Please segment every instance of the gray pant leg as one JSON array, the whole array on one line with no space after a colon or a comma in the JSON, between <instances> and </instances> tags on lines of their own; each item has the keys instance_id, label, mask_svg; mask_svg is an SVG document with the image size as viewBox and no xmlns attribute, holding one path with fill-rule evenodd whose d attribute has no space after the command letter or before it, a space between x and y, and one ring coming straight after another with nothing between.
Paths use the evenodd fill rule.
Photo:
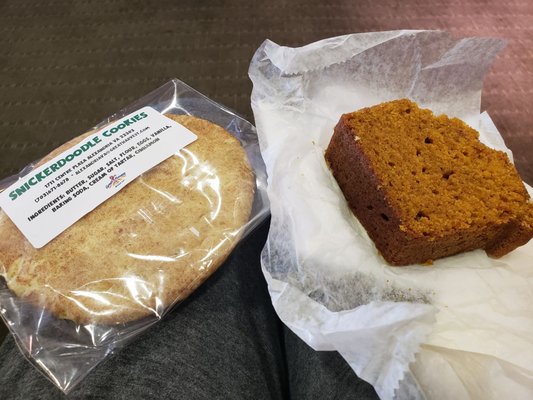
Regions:
<instances>
[{"instance_id":1,"label":"gray pant leg","mask_svg":"<svg viewBox=\"0 0 533 400\"><path fill-rule=\"evenodd\" d=\"M346 399L363 400L379 400L374 388L366 382L358 378L349 365L337 352L318 352L313 350L292 332L284 326L284 333L287 368L289 376L289 384L290 398L294 400L315 399L342 400Z\"/></svg>"},{"instance_id":2,"label":"gray pant leg","mask_svg":"<svg viewBox=\"0 0 533 400\"><path fill-rule=\"evenodd\" d=\"M281 326L273 310L259 263L259 252L266 238L267 224L264 225L244 241L222 267L202 286L163 320L148 330L139 338L99 366L69 394L68 399L283 399L286 386L286 374L282 351ZM63 395L19 354L12 338L8 338L0 348L0 399L63 399Z\"/></svg>"}]
</instances>

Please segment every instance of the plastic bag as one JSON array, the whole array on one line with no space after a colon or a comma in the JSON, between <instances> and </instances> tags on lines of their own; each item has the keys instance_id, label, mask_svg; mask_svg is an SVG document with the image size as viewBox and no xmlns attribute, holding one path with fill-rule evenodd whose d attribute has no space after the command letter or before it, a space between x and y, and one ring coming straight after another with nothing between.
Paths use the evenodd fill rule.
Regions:
<instances>
[{"instance_id":1,"label":"plastic bag","mask_svg":"<svg viewBox=\"0 0 533 400\"><path fill-rule=\"evenodd\" d=\"M255 128L248 122L179 81L175 79L110 117L84 135L76 138L39 162L28 166L20 174L0 182L0 191L16 183L12 196L30 196L28 187L47 174L36 175L36 168L67 150L66 155L45 173L58 172L50 187L56 187L55 198L47 192L36 198L42 213L65 202L64 197L86 196L81 192L99 184L102 191L117 190L114 194L42 247L34 248L4 213L0 211L0 276L0 312L25 356L66 394L104 359L163 317L174 305L185 298L220 266L238 242L263 220L268 212L268 201L265 194L266 176L258 146ZM129 182L123 165L153 143L164 127L143 140L132 139L146 128L131 128L143 118L146 107L161 118L161 114L171 117L199 138L181 149L169 149L172 155ZM97 141L112 134L116 136L108 142L114 153L86 151L92 141ZM85 182L76 181L77 172L90 171ZM107 166L95 170L97 158ZM68 189L58 196L62 180Z\"/></svg>"}]
</instances>

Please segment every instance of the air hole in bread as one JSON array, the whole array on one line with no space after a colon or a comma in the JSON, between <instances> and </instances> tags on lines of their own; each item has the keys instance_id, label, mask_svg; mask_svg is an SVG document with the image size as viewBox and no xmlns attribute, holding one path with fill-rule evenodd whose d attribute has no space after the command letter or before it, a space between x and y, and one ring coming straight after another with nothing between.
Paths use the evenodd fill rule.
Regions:
<instances>
[{"instance_id":1,"label":"air hole in bread","mask_svg":"<svg viewBox=\"0 0 533 400\"><path fill-rule=\"evenodd\" d=\"M415 221L416 219L417 221L424 217L429 219L429 218L423 211L419 211L416 215L415 217Z\"/></svg>"},{"instance_id":2,"label":"air hole in bread","mask_svg":"<svg viewBox=\"0 0 533 400\"><path fill-rule=\"evenodd\" d=\"M424 143L428 144L432 144L433 143L433 139L429 137L426 137L424 141Z\"/></svg>"},{"instance_id":3,"label":"air hole in bread","mask_svg":"<svg viewBox=\"0 0 533 400\"><path fill-rule=\"evenodd\" d=\"M388 165L392 167L393 167L396 165L392 162L388 162Z\"/></svg>"},{"instance_id":4,"label":"air hole in bread","mask_svg":"<svg viewBox=\"0 0 533 400\"><path fill-rule=\"evenodd\" d=\"M380 215L385 221L389 221L389 218L386 214L382 213Z\"/></svg>"},{"instance_id":5,"label":"air hole in bread","mask_svg":"<svg viewBox=\"0 0 533 400\"><path fill-rule=\"evenodd\" d=\"M452 171L448 171L444 173L443 172L442 178L446 180L448 180L450 176L455 172Z\"/></svg>"},{"instance_id":6,"label":"air hole in bread","mask_svg":"<svg viewBox=\"0 0 533 400\"><path fill-rule=\"evenodd\" d=\"M422 170L423 173L426 172L427 168L425 167L423 167Z\"/></svg>"},{"instance_id":7,"label":"air hole in bread","mask_svg":"<svg viewBox=\"0 0 533 400\"><path fill-rule=\"evenodd\" d=\"M422 155L421 154L421 153L420 149L417 149L416 154L418 156Z\"/></svg>"}]
</instances>

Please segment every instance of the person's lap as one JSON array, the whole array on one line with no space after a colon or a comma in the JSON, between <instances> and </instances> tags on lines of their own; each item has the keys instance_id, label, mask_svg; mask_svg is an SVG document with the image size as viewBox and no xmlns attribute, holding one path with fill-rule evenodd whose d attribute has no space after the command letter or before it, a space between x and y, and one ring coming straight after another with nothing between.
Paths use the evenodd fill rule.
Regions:
<instances>
[{"instance_id":1,"label":"person's lap","mask_svg":"<svg viewBox=\"0 0 533 400\"><path fill-rule=\"evenodd\" d=\"M259 263L259 254L269 228L265 224L245 240L221 268L201 287L159 323L153 326L132 343L104 362L88 375L86 379L69 394L69 398L118 399L122 398L195 399L282 399L287 398L302 399L315 397L373 399L378 398L370 385L358 379L338 353L330 352L315 352L282 325L273 310ZM12 338L8 337L0 348L0 399L60 399L63 395L21 355Z\"/></svg>"}]
</instances>

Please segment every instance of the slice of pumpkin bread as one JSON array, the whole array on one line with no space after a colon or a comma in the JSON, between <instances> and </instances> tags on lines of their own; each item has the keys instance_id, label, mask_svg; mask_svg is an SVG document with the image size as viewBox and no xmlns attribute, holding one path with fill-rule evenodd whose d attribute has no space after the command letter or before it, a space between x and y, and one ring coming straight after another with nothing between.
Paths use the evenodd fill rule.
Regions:
<instances>
[{"instance_id":1,"label":"slice of pumpkin bread","mask_svg":"<svg viewBox=\"0 0 533 400\"><path fill-rule=\"evenodd\" d=\"M435 259L479 248L484 249L490 256L499 257L528 242L533 235L533 205L519 175L505 153L491 149L480 142L478 132L456 118L450 118L445 115L436 116L429 110L420 108L413 102L403 99L385 103L343 115L336 126L325 155L327 162L351 209L365 228L379 251L390 264L399 265L430 262Z\"/></svg>"}]
</instances>

